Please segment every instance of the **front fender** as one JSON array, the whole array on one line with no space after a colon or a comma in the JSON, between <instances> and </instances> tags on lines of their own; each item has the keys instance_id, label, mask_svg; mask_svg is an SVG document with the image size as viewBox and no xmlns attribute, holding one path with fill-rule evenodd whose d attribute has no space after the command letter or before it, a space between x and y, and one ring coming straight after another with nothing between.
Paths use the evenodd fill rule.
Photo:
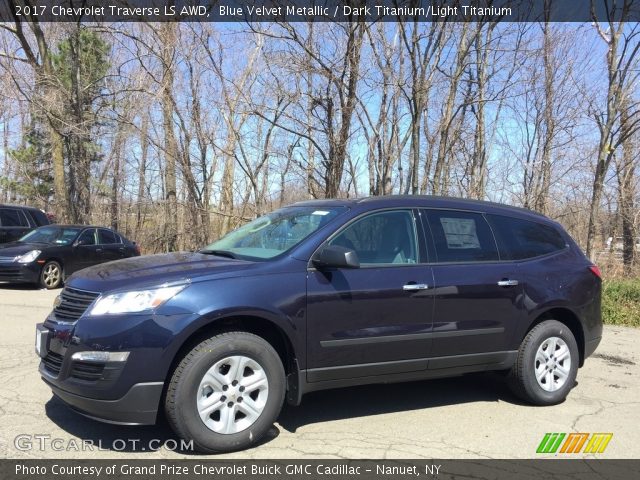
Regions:
<instances>
[{"instance_id":1,"label":"front fender","mask_svg":"<svg viewBox=\"0 0 640 480\"><path fill-rule=\"evenodd\" d=\"M306 337L306 272L293 272L212 280L192 284L167 304L165 310L173 313L177 311L192 312L192 315L180 317L177 323L171 326L175 334L175 338L166 354L174 357L179 350L195 333L216 323L235 317L250 317L268 322L277 327L287 336L302 369L306 359L302 354Z\"/></svg>"}]
</instances>

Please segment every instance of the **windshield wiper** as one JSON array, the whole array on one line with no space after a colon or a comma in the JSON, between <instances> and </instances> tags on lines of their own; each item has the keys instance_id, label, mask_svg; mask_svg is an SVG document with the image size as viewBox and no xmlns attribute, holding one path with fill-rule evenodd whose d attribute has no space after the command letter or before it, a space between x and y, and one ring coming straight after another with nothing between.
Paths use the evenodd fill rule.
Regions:
<instances>
[{"instance_id":1,"label":"windshield wiper","mask_svg":"<svg viewBox=\"0 0 640 480\"><path fill-rule=\"evenodd\" d=\"M214 250L204 249L199 251L199 253L218 256L234 259L237 259L237 256L231 252L226 250Z\"/></svg>"}]
</instances>

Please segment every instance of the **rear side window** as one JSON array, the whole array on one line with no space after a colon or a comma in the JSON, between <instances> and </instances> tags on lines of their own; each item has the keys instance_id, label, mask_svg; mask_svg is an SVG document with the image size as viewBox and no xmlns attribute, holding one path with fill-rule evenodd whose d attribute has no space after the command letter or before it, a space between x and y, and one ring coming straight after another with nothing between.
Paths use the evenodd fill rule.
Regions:
<instances>
[{"instance_id":1,"label":"rear side window","mask_svg":"<svg viewBox=\"0 0 640 480\"><path fill-rule=\"evenodd\" d=\"M505 260L519 260L537 257L558 251L567 247L566 242L559 232L553 227L535 222L510 217L494 215L487 216L495 235L500 249L500 257Z\"/></svg>"},{"instance_id":2,"label":"rear side window","mask_svg":"<svg viewBox=\"0 0 640 480\"><path fill-rule=\"evenodd\" d=\"M99 239L99 244L113 244L120 243L120 242L115 233L109 230L104 229L100 229L99 231L98 229Z\"/></svg>"},{"instance_id":3,"label":"rear side window","mask_svg":"<svg viewBox=\"0 0 640 480\"><path fill-rule=\"evenodd\" d=\"M0 225L7 227L28 227L29 223L22 213L17 209L4 208L0 208Z\"/></svg>"},{"instance_id":4,"label":"rear side window","mask_svg":"<svg viewBox=\"0 0 640 480\"><path fill-rule=\"evenodd\" d=\"M469 212L445 211L434 211L427 212L427 216L433 237L438 262L460 262L493 261L498 260L497 246L488 224L481 214Z\"/></svg>"}]
</instances>

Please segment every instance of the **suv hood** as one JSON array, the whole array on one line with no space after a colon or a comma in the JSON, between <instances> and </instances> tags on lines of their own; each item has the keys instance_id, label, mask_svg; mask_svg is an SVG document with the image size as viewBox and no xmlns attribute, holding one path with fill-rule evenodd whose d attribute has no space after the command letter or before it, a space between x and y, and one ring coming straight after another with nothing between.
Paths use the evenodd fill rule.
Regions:
<instances>
[{"instance_id":1,"label":"suv hood","mask_svg":"<svg viewBox=\"0 0 640 480\"><path fill-rule=\"evenodd\" d=\"M136 257L105 263L84 269L72 275L66 283L69 287L98 292L105 292L117 289L138 288L176 282L192 280L196 278L209 279L219 278L241 273L261 267L263 262L252 262L227 258L213 255L189 252L176 252L172 253Z\"/></svg>"}]
</instances>

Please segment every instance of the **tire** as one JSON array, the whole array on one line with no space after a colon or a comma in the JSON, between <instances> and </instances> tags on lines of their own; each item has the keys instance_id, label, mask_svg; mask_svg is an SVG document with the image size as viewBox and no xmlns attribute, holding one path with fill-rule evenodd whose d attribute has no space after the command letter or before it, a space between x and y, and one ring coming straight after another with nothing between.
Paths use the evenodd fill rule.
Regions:
<instances>
[{"instance_id":1,"label":"tire","mask_svg":"<svg viewBox=\"0 0 640 480\"><path fill-rule=\"evenodd\" d=\"M566 325L555 320L546 320L536 326L527 334L520 347L516 361L508 376L511 389L518 397L532 404L542 406L558 404L564 401L575 383L579 361L579 353L577 343L571 331Z\"/></svg>"},{"instance_id":2,"label":"tire","mask_svg":"<svg viewBox=\"0 0 640 480\"><path fill-rule=\"evenodd\" d=\"M56 261L47 261L41 270L39 281L40 286L47 289L54 289L58 288L62 285L63 281L63 270L61 265Z\"/></svg>"},{"instance_id":3,"label":"tire","mask_svg":"<svg viewBox=\"0 0 640 480\"><path fill-rule=\"evenodd\" d=\"M167 389L165 404L166 417L171 427L178 436L186 440L193 440L195 450L205 453L228 452L247 448L261 439L268 431L280 413L285 395L285 374L282 362L278 354L270 344L260 337L246 332L234 331L219 334L200 343L183 357L174 371Z\"/></svg>"}]
</instances>

